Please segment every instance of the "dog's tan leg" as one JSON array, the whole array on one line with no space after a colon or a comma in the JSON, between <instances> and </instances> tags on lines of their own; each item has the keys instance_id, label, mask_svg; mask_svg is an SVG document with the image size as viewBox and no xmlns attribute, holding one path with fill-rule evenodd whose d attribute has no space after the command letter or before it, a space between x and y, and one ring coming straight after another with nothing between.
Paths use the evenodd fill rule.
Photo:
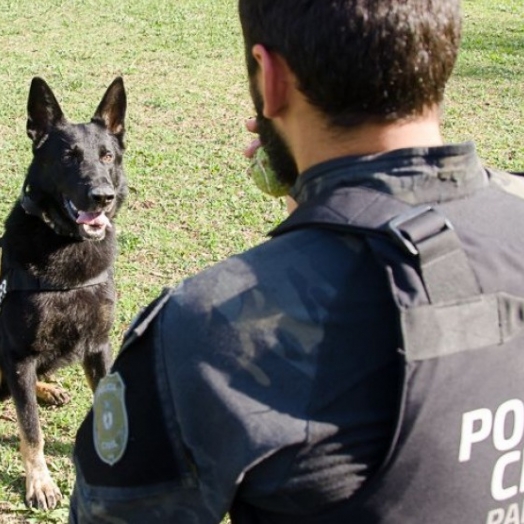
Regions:
<instances>
[{"instance_id":1,"label":"dog's tan leg","mask_svg":"<svg viewBox=\"0 0 524 524\"><path fill-rule=\"evenodd\" d=\"M20 427L21 449L21 453L26 475L26 502L28 506L46 510L54 508L61 500L61 495L60 491L50 476L45 460L43 450L44 446L44 442L40 428L38 428L39 438L36 444L31 443L25 438L23 428Z\"/></svg>"},{"instance_id":2,"label":"dog's tan leg","mask_svg":"<svg viewBox=\"0 0 524 524\"><path fill-rule=\"evenodd\" d=\"M87 383L92 392L94 392L98 383L94 378L91 373L89 367L88 367L84 364L83 366Z\"/></svg>"},{"instance_id":3,"label":"dog's tan leg","mask_svg":"<svg viewBox=\"0 0 524 524\"><path fill-rule=\"evenodd\" d=\"M110 368L111 358L111 347L108 341L107 343L100 346L97 352L90 353L85 356L82 364L85 374L87 382L92 392L94 392L100 380L107 375Z\"/></svg>"},{"instance_id":4,"label":"dog's tan leg","mask_svg":"<svg viewBox=\"0 0 524 524\"><path fill-rule=\"evenodd\" d=\"M51 478L44 457L44 440L38 416L38 406L35 392L37 379L35 369L35 362L20 361L13 366L12 373L6 375L16 409L21 446L20 446L23 464L26 474L26 503L30 506L45 510L54 508L61 499L60 491Z\"/></svg>"},{"instance_id":5,"label":"dog's tan leg","mask_svg":"<svg viewBox=\"0 0 524 524\"><path fill-rule=\"evenodd\" d=\"M69 402L72 399L66 391L55 384L45 383L47 382L38 381L36 384L36 395L39 400L45 404L50 405L61 406Z\"/></svg>"}]
</instances>

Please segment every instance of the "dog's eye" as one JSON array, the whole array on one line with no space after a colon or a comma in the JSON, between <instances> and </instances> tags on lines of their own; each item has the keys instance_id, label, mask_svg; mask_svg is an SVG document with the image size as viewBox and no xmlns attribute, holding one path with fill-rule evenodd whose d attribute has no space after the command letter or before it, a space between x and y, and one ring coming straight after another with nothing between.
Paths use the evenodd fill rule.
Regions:
<instances>
[{"instance_id":1,"label":"dog's eye","mask_svg":"<svg viewBox=\"0 0 524 524\"><path fill-rule=\"evenodd\" d=\"M75 148L67 150L64 153L64 158L66 161L75 162L79 162L82 158L82 153L76 146Z\"/></svg>"},{"instance_id":2,"label":"dog's eye","mask_svg":"<svg viewBox=\"0 0 524 524\"><path fill-rule=\"evenodd\" d=\"M107 152L102 155L101 160L104 163L109 163L113 162L114 156L111 152Z\"/></svg>"}]
</instances>

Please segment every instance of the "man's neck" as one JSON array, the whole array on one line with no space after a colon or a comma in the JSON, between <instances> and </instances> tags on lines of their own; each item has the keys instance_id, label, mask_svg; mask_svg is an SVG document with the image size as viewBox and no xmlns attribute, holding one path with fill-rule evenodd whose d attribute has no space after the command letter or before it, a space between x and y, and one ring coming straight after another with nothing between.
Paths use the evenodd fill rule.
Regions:
<instances>
[{"instance_id":1,"label":"man's neck","mask_svg":"<svg viewBox=\"0 0 524 524\"><path fill-rule=\"evenodd\" d=\"M384 124L365 124L356 129L347 131L341 130L332 130L327 128L319 122L298 122L296 128L291 127L291 132L288 136L289 144L301 173L307 169L322 162L345 156L358 156L382 153L398 149L418 147L429 147L442 145L443 141L440 131L439 110L435 109L411 120Z\"/></svg>"}]
</instances>

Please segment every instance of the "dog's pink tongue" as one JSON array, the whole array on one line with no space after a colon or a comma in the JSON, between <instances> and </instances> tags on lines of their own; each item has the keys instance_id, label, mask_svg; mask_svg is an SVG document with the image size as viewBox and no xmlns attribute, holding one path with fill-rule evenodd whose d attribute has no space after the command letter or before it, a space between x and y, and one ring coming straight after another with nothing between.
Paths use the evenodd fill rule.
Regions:
<instances>
[{"instance_id":1,"label":"dog's pink tongue","mask_svg":"<svg viewBox=\"0 0 524 524\"><path fill-rule=\"evenodd\" d=\"M110 221L104 212L97 212L96 213L79 211L76 222L79 224L86 224L90 226L99 227L111 227Z\"/></svg>"}]
</instances>

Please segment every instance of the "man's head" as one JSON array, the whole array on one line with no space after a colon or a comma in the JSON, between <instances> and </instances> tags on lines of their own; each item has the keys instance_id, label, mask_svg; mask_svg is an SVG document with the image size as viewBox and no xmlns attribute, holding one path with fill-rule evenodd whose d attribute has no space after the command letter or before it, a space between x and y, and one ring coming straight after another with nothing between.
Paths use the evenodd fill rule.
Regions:
<instances>
[{"instance_id":1,"label":"man's head","mask_svg":"<svg viewBox=\"0 0 524 524\"><path fill-rule=\"evenodd\" d=\"M367 123L389 123L412 119L439 105L443 99L445 87L456 61L461 31L460 0L239 0L239 11L245 42L248 71L255 103L260 106L262 102L253 81L259 66L252 52L255 45L260 44L269 52L281 56L296 79L298 89L309 103L324 116L329 126L342 129L352 129Z\"/></svg>"},{"instance_id":2,"label":"man's head","mask_svg":"<svg viewBox=\"0 0 524 524\"><path fill-rule=\"evenodd\" d=\"M240 18L244 34L249 75L253 76L258 66L252 55L253 45L259 44L283 57L297 78L299 88L311 103L327 116L333 125L343 127L358 125L366 120L391 121L420 115L426 108L442 102L445 86L454 66L459 46L461 23L459 0L239 0Z\"/></svg>"}]
</instances>

